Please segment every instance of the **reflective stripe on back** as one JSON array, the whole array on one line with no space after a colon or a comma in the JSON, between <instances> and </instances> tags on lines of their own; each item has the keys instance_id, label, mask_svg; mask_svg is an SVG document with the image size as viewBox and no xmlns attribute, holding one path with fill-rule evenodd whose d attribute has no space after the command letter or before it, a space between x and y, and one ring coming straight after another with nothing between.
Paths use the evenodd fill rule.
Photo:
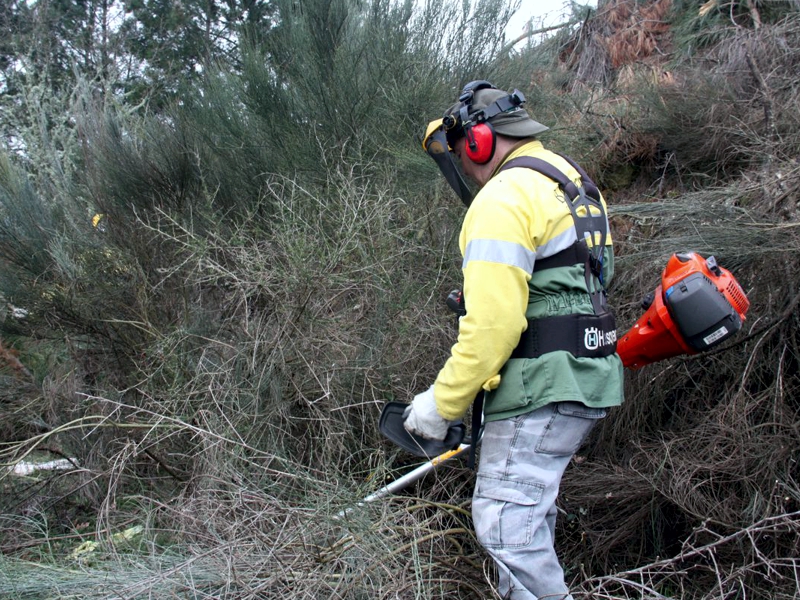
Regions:
<instances>
[{"instance_id":1,"label":"reflective stripe on back","mask_svg":"<svg viewBox=\"0 0 800 600\"><path fill-rule=\"evenodd\" d=\"M505 241L488 239L477 239L469 242L466 248L462 265L463 270L470 261L481 261L498 263L517 267L528 273L532 273L535 256L534 252L517 243Z\"/></svg>"}]
</instances>

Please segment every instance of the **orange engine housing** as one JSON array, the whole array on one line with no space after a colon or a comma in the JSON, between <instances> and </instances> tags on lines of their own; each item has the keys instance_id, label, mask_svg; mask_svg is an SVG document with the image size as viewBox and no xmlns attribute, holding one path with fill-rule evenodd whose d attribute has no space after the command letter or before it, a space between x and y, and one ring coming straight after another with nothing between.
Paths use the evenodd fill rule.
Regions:
<instances>
[{"instance_id":1,"label":"orange engine housing","mask_svg":"<svg viewBox=\"0 0 800 600\"><path fill-rule=\"evenodd\" d=\"M718 266L713 256L706 259L693 252L672 254L662 274L661 283L654 292L652 302L643 303L647 311L627 333L620 337L617 346L617 351L625 367L636 369L654 362L683 354L696 354L719 344L737 332L741 328L750 304L742 288L730 272Z\"/></svg>"}]
</instances>

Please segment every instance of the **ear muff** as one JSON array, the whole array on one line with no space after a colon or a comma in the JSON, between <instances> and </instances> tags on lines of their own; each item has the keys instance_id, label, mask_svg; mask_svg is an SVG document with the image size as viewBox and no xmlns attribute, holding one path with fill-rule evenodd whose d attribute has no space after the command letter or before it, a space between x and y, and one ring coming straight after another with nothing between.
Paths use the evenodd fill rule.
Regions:
<instances>
[{"instance_id":1,"label":"ear muff","mask_svg":"<svg viewBox=\"0 0 800 600\"><path fill-rule=\"evenodd\" d=\"M484 122L468 127L465 132L466 142L465 150L467 157L473 162L477 164L484 164L490 161L495 151L496 137L494 130L488 122Z\"/></svg>"}]
</instances>

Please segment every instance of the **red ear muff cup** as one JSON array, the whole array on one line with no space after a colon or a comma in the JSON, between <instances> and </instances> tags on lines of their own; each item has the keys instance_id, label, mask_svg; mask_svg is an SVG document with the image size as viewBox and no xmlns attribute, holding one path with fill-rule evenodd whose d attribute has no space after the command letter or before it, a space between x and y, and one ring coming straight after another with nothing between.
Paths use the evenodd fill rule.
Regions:
<instances>
[{"instance_id":1,"label":"red ear muff cup","mask_svg":"<svg viewBox=\"0 0 800 600\"><path fill-rule=\"evenodd\" d=\"M466 155L473 162L477 164L485 164L491 159L495 151L496 137L494 130L489 123L480 123L480 124L472 126L467 134Z\"/></svg>"}]
</instances>

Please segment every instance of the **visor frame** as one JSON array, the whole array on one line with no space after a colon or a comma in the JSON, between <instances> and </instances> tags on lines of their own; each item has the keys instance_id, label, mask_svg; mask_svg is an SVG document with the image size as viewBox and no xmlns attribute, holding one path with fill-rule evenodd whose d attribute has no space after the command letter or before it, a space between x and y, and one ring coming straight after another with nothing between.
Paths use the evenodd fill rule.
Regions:
<instances>
[{"instance_id":1,"label":"visor frame","mask_svg":"<svg viewBox=\"0 0 800 600\"><path fill-rule=\"evenodd\" d=\"M426 152L436 163L445 179L461 200L468 208L473 198L472 191L462 174L442 123L437 129L429 129L428 134L423 142Z\"/></svg>"}]
</instances>

